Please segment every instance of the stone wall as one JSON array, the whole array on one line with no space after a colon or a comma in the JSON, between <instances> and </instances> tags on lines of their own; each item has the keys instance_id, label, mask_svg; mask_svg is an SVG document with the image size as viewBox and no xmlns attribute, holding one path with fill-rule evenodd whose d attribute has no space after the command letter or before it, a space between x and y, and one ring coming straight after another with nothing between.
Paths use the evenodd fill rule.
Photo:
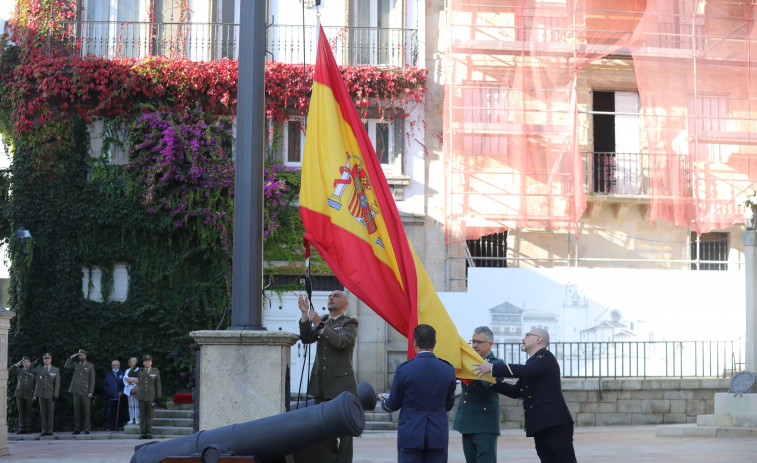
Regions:
<instances>
[{"instance_id":1,"label":"stone wall","mask_svg":"<svg viewBox=\"0 0 757 463\"><path fill-rule=\"evenodd\" d=\"M562 379L563 394L577 426L582 427L625 425L696 423L698 415L712 414L714 410L714 394L720 392L725 392L729 389L730 379L708 378L658 378L654 379L607 379L601 381L601 391L598 379ZM511 429L522 428L524 416L521 401L500 396L502 428ZM453 420L455 407L449 419Z\"/></svg>"}]
</instances>

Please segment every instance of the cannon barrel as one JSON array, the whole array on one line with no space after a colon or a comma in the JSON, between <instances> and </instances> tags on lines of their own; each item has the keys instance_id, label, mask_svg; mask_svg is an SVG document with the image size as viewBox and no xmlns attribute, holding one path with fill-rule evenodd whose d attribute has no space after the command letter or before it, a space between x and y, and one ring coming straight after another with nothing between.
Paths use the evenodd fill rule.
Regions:
<instances>
[{"instance_id":1,"label":"cannon barrel","mask_svg":"<svg viewBox=\"0 0 757 463\"><path fill-rule=\"evenodd\" d=\"M374 411L377 403L377 395L371 385L364 381L357 385L357 397L364 411ZM309 400L295 401L290 401L290 410L295 410L311 406L315 404L315 399L307 399Z\"/></svg>"},{"instance_id":2,"label":"cannon barrel","mask_svg":"<svg viewBox=\"0 0 757 463\"><path fill-rule=\"evenodd\" d=\"M199 455L210 446L222 447L235 455L250 456L257 456L264 460L273 460L323 441L346 435L356 437L361 434L365 426L365 417L363 409L356 396L348 392L344 392L333 400L309 407L252 421L199 432L192 435L163 442L153 442L137 447L130 463L156 463L169 456L184 456Z\"/></svg>"}]
</instances>

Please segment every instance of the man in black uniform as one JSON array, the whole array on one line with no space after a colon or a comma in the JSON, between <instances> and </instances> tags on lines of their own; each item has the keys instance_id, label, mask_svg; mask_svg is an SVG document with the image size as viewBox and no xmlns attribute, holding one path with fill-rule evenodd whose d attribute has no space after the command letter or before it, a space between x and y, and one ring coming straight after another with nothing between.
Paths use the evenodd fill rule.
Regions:
<instances>
[{"instance_id":1,"label":"man in black uniform","mask_svg":"<svg viewBox=\"0 0 757 463\"><path fill-rule=\"evenodd\" d=\"M530 356L525 365L513 364L473 364L473 372L478 374L479 378L488 373L498 376L520 378L515 385L504 383L497 383L491 386L493 390L512 398L522 398L525 416L525 429L527 437L534 437L535 447L541 462L546 463L556 462L577 463L573 446L573 419L562 394L560 383L560 368L553 354L546 349L549 344L549 333L543 329L533 328L523 337L521 349Z\"/></svg>"},{"instance_id":2,"label":"man in black uniform","mask_svg":"<svg viewBox=\"0 0 757 463\"><path fill-rule=\"evenodd\" d=\"M329 296L327 305L329 314L321 317L314 311L310 310L307 297L300 295L298 304L302 314L299 325L301 341L305 344L317 342L316 354L307 392L314 397L316 404L333 399L345 390L357 395L357 387L352 362L358 327L357 319L345 314L348 303L345 293L337 290L332 292ZM353 454L352 436L340 436L338 444L336 439L322 443L322 455L324 463L351 463Z\"/></svg>"}]
</instances>

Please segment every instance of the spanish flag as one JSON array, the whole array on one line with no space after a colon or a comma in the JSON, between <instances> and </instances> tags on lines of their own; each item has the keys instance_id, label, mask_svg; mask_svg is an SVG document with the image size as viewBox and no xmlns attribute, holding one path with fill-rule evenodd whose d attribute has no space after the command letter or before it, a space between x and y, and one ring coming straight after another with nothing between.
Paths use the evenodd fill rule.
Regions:
<instances>
[{"instance_id":1,"label":"spanish flag","mask_svg":"<svg viewBox=\"0 0 757 463\"><path fill-rule=\"evenodd\" d=\"M300 210L306 232L304 236L307 248L312 244L340 281L396 330L408 338L408 359L415 355L412 346L412 331L418 324L425 323L434 327L437 333L436 355L452 364L460 379L476 379L469 366L484 361L459 335L455 326L441 302L425 270L406 236L400 216L380 164L363 123L348 92L322 28L320 29L314 80L307 125L302 171Z\"/></svg>"}]
</instances>

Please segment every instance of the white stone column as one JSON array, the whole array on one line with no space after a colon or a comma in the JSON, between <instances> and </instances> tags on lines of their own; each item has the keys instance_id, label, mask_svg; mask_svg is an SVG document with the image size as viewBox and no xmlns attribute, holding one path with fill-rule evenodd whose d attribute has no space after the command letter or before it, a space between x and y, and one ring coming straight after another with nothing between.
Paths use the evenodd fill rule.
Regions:
<instances>
[{"instance_id":1,"label":"white stone column","mask_svg":"<svg viewBox=\"0 0 757 463\"><path fill-rule=\"evenodd\" d=\"M757 342L754 341L757 334L757 285L755 279L757 275L757 247L757 231L752 229L747 229L741 233L741 238L744 248L746 269L745 273L746 277L746 282L745 286L746 294L745 304L746 310L746 336L745 369L748 371L757 371L756 365L757 355Z\"/></svg>"},{"instance_id":2,"label":"white stone column","mask_svg":"<svg viewBox=\"0 0 757 463\"><path fill-rule=\"evenodd\" d=\"M290 348L299 339L298 335L283 331L210 330L189 332L200 346L200 362L197 380L199 385L199 430L207 430L232 424L250 421L286 412L287 382L287 369L290 363Z\"/></svg>"},{"instance_id":3,"label":"white stone column","mask_svg":"<svg viewBox=\"0 0 757 463\"><path fill-rule=\"evenodd\" d=\"M15 316L15 312L0 309L0 396L4 399L7 397L8 372L7 366L8 362L8 334L10 327L10 320ZM6 400L0 400L0 456L9 455L8 438L7 405Z\"/></svg>"}]
</instances>

